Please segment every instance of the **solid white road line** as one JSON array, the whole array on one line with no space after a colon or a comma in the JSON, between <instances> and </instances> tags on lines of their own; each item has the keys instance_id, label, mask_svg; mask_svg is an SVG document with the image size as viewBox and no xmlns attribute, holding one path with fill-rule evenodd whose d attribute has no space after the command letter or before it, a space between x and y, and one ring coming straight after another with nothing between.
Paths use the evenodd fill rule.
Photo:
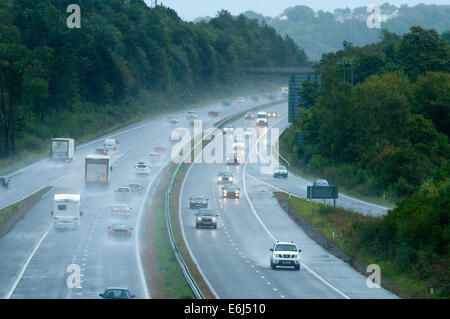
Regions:
<instances>
[{"instance_id":1,"label":"solid white road line","mask_svg":"<svg viewBox=\"0 0 450 319\"><path fill-rule=\"evenodd\" d=\"M50 223L47 229L41 237L37 244L34 248L30 255L28 257L24 265L23 265L21 270L15 280L7 295L6 294L5 299L10 299L11 296L16 288L28 266L28 265L38 249L43 241L45 239L52 227L52 223Z\"/></svg>"},{"instance_id":2,"label":"solid white road line","mask_svg":"<svg viewBox=\"0 0 450 319\"><path fill-rule=\"evenodd\" d=\"M243 183L244 193L246 197L255 216L270 237L275 241L277 241L275 237L272 233L266 226L257 213L247 193L246 186L246 169L248 162L249 158L248 156L244 164L243 173ZM300 262L302 266L328 287L330 288L346 299L350 299L350 297L345 294L324 279L305 264ZM286 116L271 125L267 131L258 138L256 145L257 145L262 137L267 134L267 133L271 127L288 117ZM249 152L255 151L253 147Z\"/></svg>"}]
</instances>

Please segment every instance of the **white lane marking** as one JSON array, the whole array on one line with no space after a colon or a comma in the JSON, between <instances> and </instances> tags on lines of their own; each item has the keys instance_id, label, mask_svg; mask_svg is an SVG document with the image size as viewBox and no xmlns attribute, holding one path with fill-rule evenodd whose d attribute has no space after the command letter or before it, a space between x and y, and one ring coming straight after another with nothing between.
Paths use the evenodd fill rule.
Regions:
<instances>
[{"instance_id":1,"label":"white lane marking","mask_svg":"<svg viewBox=\"0 0 450 319\"><path fill-rule=\"evenodd\" d=\"M247 193L246 186L246 169L248 162L249 158L248 156L244 164L243 173L243 183L244 193L249 203L253 213L266 231L269 236L276 242L276 238L263 222L257 213ZM301 265L322 282L327 286L345 298L350 300L350 297L345 294L328 282L323 278L302 262L300 262ZM256 142L256 146L260 140L273 126L281 121L287 117L287 115L271 125L266 132L259 137ZM255 151L253 147L249 152Z\"/></svg>"},{"instance_id":2,"label":"white lane marking","mask_svg":"<svg viewBox=\"0 0 450 319\"><path fill-rule=\"evenodd\" d=\"M150 191L155 180L165 166L161 166L157 171L148 185L144 195L145 196L138 214L138 219L136 231L137 236L135 236L135 253L137 260L138 267L141 280L140 280L142 284L145 295L145 299L149 299L151 298L149 289L148 288L144 273L141 256L141 234L140 230L142 222L144 208L146 205Z\"/></svg>"},{"instance_id":3,"label":"white lane marking","mask_svg":"<svg viewBox=\"0 0 450 319\"><path fill-rule=\"evenodd\" d=\"M44 234L43 234L31 253L28 257L26 261L13 284L8 293L5 297L5 299L10 299L10 298L23 276L23 275L27 268L31 260L40 246L41 244L48 234L52 227L52 223L50 223L50 224Z\"/></svg>"}]
</instances>

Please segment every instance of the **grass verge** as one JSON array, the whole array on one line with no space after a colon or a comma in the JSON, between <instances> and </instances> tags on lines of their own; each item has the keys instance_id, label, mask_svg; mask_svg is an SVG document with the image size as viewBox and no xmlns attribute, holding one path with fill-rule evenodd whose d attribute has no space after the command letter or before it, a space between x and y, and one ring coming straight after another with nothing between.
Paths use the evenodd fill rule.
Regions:
<instances>
[{"instance_id":1,"label":"grass verge","mask_svg":"<svg viewBox=\"0 0 450 319\"><path fill-rule=\"evenodd\" d=\"M6 235L21 218L40 200L42 196L48 192L52 187L49 186L44 188L36 193L12 205L6 207L0 210L0 238Z\"/></svg>"},{"instance_id":2,"label":"grass verge","mask_svg":"<svg viewBox=\"0 0 450 319\"><path fill-rule=\"evenodd\" d=\"M174 171L174 165L172 165L163 172L160 178L160 182L155 189L154 198L149 204L145 206L145 213L142 228L142 259L146 280L153 299L196 299L184 277L173 252L170 242L166 224L165 211L165 193L170 179Z\"/></svg>"},{"instance_id":3,"label":"grass verge","mask_svg":"<svg viewBox=\"0 0 450 319\"><path fill-rule=\"evenodd\" d=\"M403 298L432 298L428 284L411 277L406 273L402 273L398 271L392 261L368 253L363 249L359 249L353 246L351 236L352 231L364 223L376 222L382 217L365 216L358 213L346 210L338 207L334 208L320 203L312 202L312 215L309 214L309 201L305 199L295 197L279 192L274 192L275 197L283 209L299 226L303 228L308 235L320 245L337 257L348 263L355 269L365 276L369 275L366 271L367 265L374 264L379 264L382 275L381 283L382 287Z\"/></svg>"}]
</instances>

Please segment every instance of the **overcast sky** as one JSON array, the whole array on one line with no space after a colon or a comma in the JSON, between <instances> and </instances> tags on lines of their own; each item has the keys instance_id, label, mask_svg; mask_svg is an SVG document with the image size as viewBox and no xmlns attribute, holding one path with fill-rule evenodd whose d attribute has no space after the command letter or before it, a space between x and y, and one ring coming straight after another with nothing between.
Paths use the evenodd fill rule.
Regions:
<instances>
[{"instance_id":1,"label":"overcast sky","mask_svg":"<svg viewBox=\"0 0 450 319\"><path fill-rule=\"evenodd\" d=\"M449 4L450 0L434 0L430 1L424 0L419 1L409 0L394 0L388 1L366 0L302 0L211 0L158 0L158 2L175 10L182 19L191 21L198 17L211 16L215 16L217 12L222 9L226 9L234 15L241 13L248 10L252 10L267 16L275 17L279 15L288 7L299 5L305 5L317 11L321 9L325 11L332 11L337 8L343 8L348 7L352 9L356 7L366 6L372 4L381 4L388 2L392 5L400 6L402 4L406 4L409 6L413 6L419 3L432 4ZM153 1L150 0L144 0L149 4Z\"/></svg>"}]
</instances>

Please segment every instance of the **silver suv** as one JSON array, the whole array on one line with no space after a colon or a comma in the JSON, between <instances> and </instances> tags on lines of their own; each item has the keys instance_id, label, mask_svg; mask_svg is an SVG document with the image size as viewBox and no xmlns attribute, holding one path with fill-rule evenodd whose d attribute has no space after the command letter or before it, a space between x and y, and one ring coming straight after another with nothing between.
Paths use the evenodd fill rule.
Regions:
<instances>
[{"instance_id":1,"label":"silver suv","mask_svg":"<svg viewBox=\"0 0 450 319\"><path fill-rule=\"evenodd\" d=\"M293 266L295 270L300 270L300 260L299 253L302 251L292 242L280 242L278 240L270 250L271 254L270 255L270 266L274 271L279 266Z\"/></svg>"}]
</instances>

